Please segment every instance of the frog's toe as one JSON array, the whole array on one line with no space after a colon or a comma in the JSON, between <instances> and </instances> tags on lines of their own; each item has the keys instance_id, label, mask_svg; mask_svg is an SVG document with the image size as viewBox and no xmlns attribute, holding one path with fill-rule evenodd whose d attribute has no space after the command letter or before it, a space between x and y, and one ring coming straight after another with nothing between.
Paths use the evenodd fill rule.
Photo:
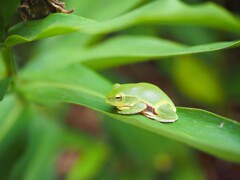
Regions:
<instances>
[{"instance_id":1,"label":"frog's toe","mask_svg":"<svg viewBox=\"0 0 240 180\"><path fill-rule=\"evenodd\" d=\"M153 119L154 119L156 115L151 112L147 111L143 111L142 114L147 117Z\"/></svg>"}]
</instances>

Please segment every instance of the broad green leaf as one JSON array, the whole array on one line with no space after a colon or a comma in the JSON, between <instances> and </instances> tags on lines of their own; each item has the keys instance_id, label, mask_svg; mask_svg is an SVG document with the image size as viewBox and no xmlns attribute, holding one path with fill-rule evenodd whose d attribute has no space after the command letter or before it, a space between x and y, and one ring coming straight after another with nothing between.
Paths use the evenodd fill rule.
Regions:
<instances>
[{"instance_id":1,"label":"broad green leaf","mask_svg":"<svg viewBox=\"0 0 240 180\"><path fill-rule=\"evenodd\" d=\"M195 59L192 57L188 56L186 57L182 57L176 58L174 63L173 66L172 73L172 77L182 94L198 102L200 102L204 104L217 105L221 105L224 101L223 91L216 73L207 66L204 62L199 59Z\"/></svg>"},{"instance_id":2,"label":"broad green leaf","mask_svg":"<svg viewBox=\"0 0 240 180\"><path fill-rule=\"evenodd\" d=\"M236 162L240 162L240 133L240 124L237 122L214 114L203 110L188 108L178 107L177 112L179 117L178 122L166 124L157 122L149 119L141 115L129 115L127 116L116 114L112 107L107 105L104 100L106 94L111 88L111 84L93 72L81 66L70 66L69 68L63 69L60 71L45 72L22 78L23 83L20 90L26 98L32 101L45 103L64 102L78 104L94 109L111 117L133 125L162 135L176 140L221 158Z\"/></svg>"},{"instance_id":3,"label":"broad green leaf","mask_svg":"<svg viewBox=\"0 0 240 180\"><path fill-rule=\"evenodd\" d=\"M85 53L83 53L81 58L78 56L78 62L81 62L88 66L92 68L100 69L119 66L133 63L145 61L151 59L158 59L162 57L166 57L173 56L182 55L199 53L215 51L227 48L235 47L240 45L240 41L224 42L211 43L207 44L192 46L188 46L184 45L174 42L166 40L153 37L139 36L119 36L121 37L114 38L101 44L91 48Z\"/></svg>"},{"instance_id":4,"label":"broad green leaf","mask_svg":"<svg viewBox=\"0 0 240 180\"><path fill-rule=\"evenodd\" d=\"M28 143L27 148L24 154L21 158L16 164L12 172L10 179L18 179L33 180L31 179L38 180L47 179L51 180L56 178L56 172L55 168L57 156L60 151L59 146L60 148L61 130L57 124L49 118L42 114L38 111L31 107L28 112L29 116L31 120L29 124Z\"/></svg>"},{"instance_id":5,"label":"broad green leaf","mask_svg":"<svg viewBox=\"0 0 240 180\"><path fill-rule=\"evenodd\" d=\"M221 42L201 45L195 46L188 46L162 39L154 37L144 36L120 36L110 39L97 45L86 48L81 48L76 45L67 47L65 46L60 46L57 51L53 51L50 49L41 49L42 53L40 53L34 57L33 56L33 61L28 64L23 73L30 73L41 72L42 69L49 70L63 68L70 64L79 63L83 63L88 66L95 69L102 69L140 62L172 56L191 54L205 52L210 52L232 47L239 46L240 41L225 42ZM68 58L66 61L66 56Z\"/></svg>"},{"instance_id":6,"label":"broad green leaf","mask_svg":"<svg viewBox=\"0 0 240 180\"><path fill-rule=\"evenodd\" d=\"M89 19L74 15L58 14L53 14L41 20L18 24L9 30L9 36L5 42L5 46L12 46L16 44L32 41L39 39L56 35L78 31L93 34L99 34L111 32L119 30L136 24L151 23L166 25L186 24L189 25L198 25L216 28L236 32L238 32L240 28L240 22L225 10L212 3L202 4L203 5L190 6L177 0L158 0L136 9L128 13L106 21L98 22Z\"/></svg>"},{"instance_id":7,"label":"broad green leaf","mask_svg":"<svg viewBox=\"0 0 240 180\"><path fill-rule=\"evenodd\" d=\"M90 32L95 33L105 33L114 31L122 29L129 26L137 24L150 23L155 23L163 25L174 25L178 24L197 25L205 26L215 28L221 29L229 31L239 31L240 23L237 18L233 16L228 12L221 7L213 3L208 3L197 5L192 5L192 6L185 4L179 0L157 0L159 1L154 1L133 11L126 14L105 22L98 23L87 28Z\"/></svg>"},{"instance_id":8,"label":"broad green leaf","mask_svg":"<svg viewBox=\"0 0 240 180\"><path fill-rule=\"evenodd\" d=\"M40 39L47 37L73 32L79 31L84 28L87 24L91 24L95 22L94 21L89 19L74 15L68 14L62 14L58 13L56 14L52 14L45 18L41 20L37 20L29 22L27 24L23 22L16 25L12 28L9 31L10 38L9 36L6 40L5 46L11 46L17 44L29 41Z\"/></svg>"}]
</instances>

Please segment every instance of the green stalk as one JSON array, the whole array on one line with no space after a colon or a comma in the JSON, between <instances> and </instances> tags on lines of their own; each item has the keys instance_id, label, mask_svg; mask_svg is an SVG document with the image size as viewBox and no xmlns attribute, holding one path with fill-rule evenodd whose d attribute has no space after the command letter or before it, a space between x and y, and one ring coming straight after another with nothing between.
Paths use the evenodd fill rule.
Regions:
<instances>
[{"instance_id":1,"label":"green stalk","mask_svg":"<svg viewBox=\"0 0 240 180\"><path fill-rule=\"evenodd\" d=\"M15 85L15 81L17 77L16 67L15 64L12 51L12 48L8 47L3 47L2 49L2 53L3 59L6 69L6 79L8 79L11 86L11 89L15 89L16 83Z\"/></svg>"}]
</instances>

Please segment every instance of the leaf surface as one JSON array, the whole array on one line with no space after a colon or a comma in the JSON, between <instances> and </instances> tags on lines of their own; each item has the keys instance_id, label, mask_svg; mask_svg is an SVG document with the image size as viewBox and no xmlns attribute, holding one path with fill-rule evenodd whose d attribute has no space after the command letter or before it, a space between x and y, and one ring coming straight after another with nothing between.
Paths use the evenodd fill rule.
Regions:
<instances>
[{"instance_id":1,"label":"leaf surface","mask_svg":"<svg viewBox=\"0 0 240 180\"><path fill-rule=\"evenodd\" d=\"M23 77L24 84L20 90L28 100L45 103L53 103L62 102L78 104L91 108L107 115L113 118L156 133L176 140L221 158L236 162L240 162L240 124L237 122L217 115L203 110L190 108L178 107L177 112L179 117L178 122L166 124L151 120L141 115L121 115L117 114L114 108L106 104L104 100L105 96L111 89L111 83L110 83L97 74L84 67L77 65L61 70L61 74L57 71L36 74L30 77Z\"/></svg>"},{"instance_id":2,"label":"leaf surface","mask_svg":"<svg viewBox=\"0 0 240 180\"><path fill-rule=\"evenodd\" d=\"M41 72L42 69L49 70L63 68L69 65L77 63L82 63L92 68L97 69L103 69L140 62L172 56L191 54L215 51L227 48L235 47L240 45L240 41L224 42L213 43L194 46L188 46L170 41L154 37L144 36L117 36L119 37L112 38L102 43L96 45L89 48L80 48L78 45L67 47L64 44L58 47L58 51L52 51L48 48L43 48L40 53L33 57L33 61L28 64L22 73L30 73ZM68 58L66 61L66 56Z\"/></svg>"}]
</instances>

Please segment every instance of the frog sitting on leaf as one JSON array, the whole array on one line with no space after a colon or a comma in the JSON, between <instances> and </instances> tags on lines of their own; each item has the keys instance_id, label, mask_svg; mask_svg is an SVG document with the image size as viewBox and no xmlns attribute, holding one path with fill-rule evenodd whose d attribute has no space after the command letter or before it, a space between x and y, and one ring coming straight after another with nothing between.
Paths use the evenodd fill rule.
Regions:
<instances>
[{"instance_id":1,"label":"frog sitting on leaf","mask_svg":"<svg viewBox=\"0 0 240 180\"><path fill-rule=\"evenodd\" d=\"M105 101L109 104L117 107L118 113L123 114L135 114L140 113L147 117L155 120L161 122L175 122L178 118L176 112L176 108L170 98L160 89L156 86L152 84L148 83L137 83L135 84L122 84L124 85L117 84L113 85L113 89L111 91L106 97Z\"/></svg>"}]
</instances>

